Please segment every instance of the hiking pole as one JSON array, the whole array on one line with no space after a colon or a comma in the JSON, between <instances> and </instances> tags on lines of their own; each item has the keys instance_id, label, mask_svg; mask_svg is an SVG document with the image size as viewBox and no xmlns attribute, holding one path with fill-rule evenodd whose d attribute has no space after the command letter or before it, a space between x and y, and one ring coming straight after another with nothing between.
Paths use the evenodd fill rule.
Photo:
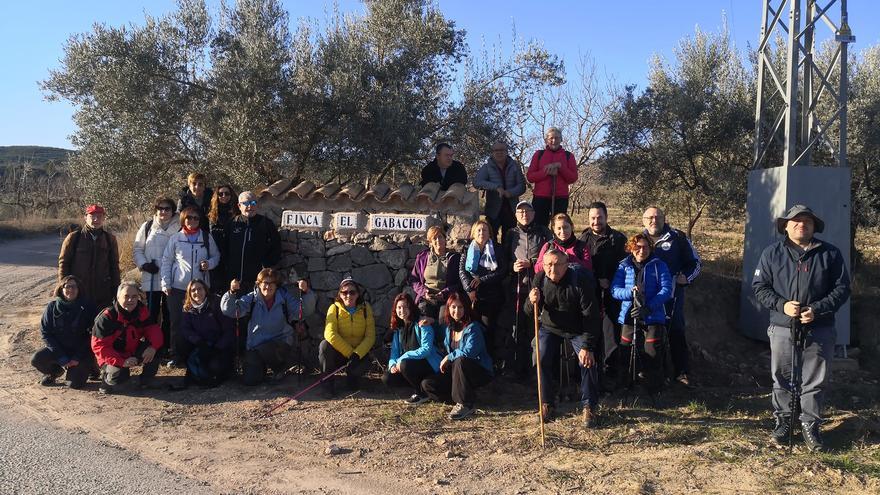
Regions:
<instances>
[{"instance_id":1,"label":"hiking pole","mask_svg":"<svg viewBox=\"0 0 880 495\"><path fill-rule=\"evenodd\" d=\"M553 175L553 180L551 186L551 203L550 216L551 220L555 213L555 205L556 197L557 183L557 179L558 175ZM558 174L558 168L556 173Z\"/></svg>"},{"instance_id":2,"label":"hiking pole","mask_svg":"<svg viewBox=\"0 0 880 495\"><path fill-rule=\"evenodd\" d=\"M302 384L302 376L305 369L302 353L302 341L303 341L300 330L304 327L303 316L303 292L300 288L299 295L299 299L298 318L296 330L297 358L297 364L299 365L300 369L297 375L297 382L300 387Z\"/></svg>"},{"instance_id":3,"label":"hiking pole","mask_svg":"<svg viewBox=\"0 0 880 495\"><path fill-rule=\"evenodd\" d=\"M799 321L798 316L792 319L790 326L790 339L792 343L792 349L790 379L790 404L789 433L788 444L789 454L793 449L794 428L793 427L795 417L800 414L798 412L800 404L801 386L801 377L798 369L800 360L798 355L801 350L801 346L803 342L803 328Z\"/></svg>"},{"instance_id":4,"label":"hiking pole","mask_svg":"<svg viewBox=\"0 0 880 495\"><path fill-rule=\"evenodd\" d=\"M342 371L350 364L347 362L331 373L327 374L311 385L292 396L286 398L281 402L273 407L262 416L262 418L268 418L278 409L289 402L297 399L306 393Z\"/></svg>"},{"instance_id":5,"label":"hiking pole","mask_svg":"<svg viewBox=\"0 0 880 495\"><path fill-rule=\"evenodd\" d=\"M152 317L153 312L152 311L153 303L154 281L155 274L151 273L150 276L150 295L147 301L148 307L148 311ZM151 264L152 262L155 266L155 260L151 260Z\"/></svg>"},{"instance_id":6,"label":"hiking pole","mask_svg":"<svg viewBox=\"0 0 880 495\"><path fill-rule=\"evenodd\" d=\"M545 444L545 430L544 425L543 402L541 379L540 343L539 336L539 316L537 303L534 303L534 320L536 365L538 386L539 416L541 439L541 447L544 448Z\"/></svg>"},{"instance_id":7,"label":"hiking pole","mask_svg":"<svg viewBox=\"0 0 880 495\"><path fill-rule=\"evenodd\" d=\"M235 364L236 372L239 373L241 372L241 359L240 324L240 310L238 306L238 301L235 301L236 306L235 317Z\"/></svg>"}]
</instances>

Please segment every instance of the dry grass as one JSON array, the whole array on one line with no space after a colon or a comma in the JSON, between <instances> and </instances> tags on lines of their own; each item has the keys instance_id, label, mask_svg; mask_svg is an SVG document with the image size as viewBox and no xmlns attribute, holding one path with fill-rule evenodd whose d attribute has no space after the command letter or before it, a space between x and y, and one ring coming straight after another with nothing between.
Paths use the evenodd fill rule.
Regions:
<instances>
[{"instance_id":1,"label":"dry grass","mask_svg":"<svg viewBox=\"0 0 880 495\"><path fill-rule=\"evenodd\" d=\"M70 225L78 225L82 219L72 218L54 218L32 217L25 217L20 219L10 220L4 220L0 221L0 242L29 237L50 234L56 234L60 235L69 231Z\"/></svg>"}]
</instances>

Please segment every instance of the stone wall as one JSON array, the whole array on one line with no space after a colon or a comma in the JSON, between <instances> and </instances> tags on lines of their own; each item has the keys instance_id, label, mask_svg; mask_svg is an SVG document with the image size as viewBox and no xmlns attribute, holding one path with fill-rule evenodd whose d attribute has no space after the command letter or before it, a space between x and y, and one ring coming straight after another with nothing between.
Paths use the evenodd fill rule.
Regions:
<instances>
[{"instance_id":1,"label":"stone wall","mask_svg":"<svg viewBox=\"0 0 880 495\"><path fill-rule=\"evenodd\" d=\"M346 276L350 276L364 288L366 300L373 308L377 330L377 342L381 340L388 328L391 303L396 295L405 290L412 292L407 281L417 254L427 248L424 235L410 236L403 234L376 235L368 233L356 233L349 237L337 237L331 232L311 232L281 229L282 253L280 268L288 286L295 286L297 280L307 277L317 297L316 314L306 320L311 338L303 344L303 356L317 360L317 346L323 337L324 321L329 307L335 298L339 284Z\"/></svg>"}]
</instances>

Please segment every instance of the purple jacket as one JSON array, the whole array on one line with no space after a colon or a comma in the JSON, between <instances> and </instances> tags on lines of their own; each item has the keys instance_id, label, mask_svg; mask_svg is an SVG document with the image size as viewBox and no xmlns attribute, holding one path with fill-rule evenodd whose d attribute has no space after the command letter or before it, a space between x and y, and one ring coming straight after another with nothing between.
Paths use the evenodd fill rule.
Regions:
<instances>
[{"instance_id":1,"label":"purple jacket","mask_svg":"<svg viewBox=\"0 0 880 495\"><path fill-rule=\"evenodd\" d=\"M424 297L427 292L424 275L430 252L430 248L419 253L416 258L413 268L410 275L410 282L416 295L415 301L417 305ZM444 301L453 291L461 291L461 283L458 273L460 254L452 251L447 251L447 267L445 287L440 292L441 297Z\"/></svg>"},{"instance_id":2,"label":"purple jacket","mask_svg":"<svg viewBox=\"0 0 880 495\"><path fill-rule=\"evenodd\" d=\"M181 336L195 346L206 344L219 349L231 349L234 343L233 320L223 315L220 306L220 297L209 293L207 303L201 308L183 312L181 323Z\"/></svg>"}]
</instances>

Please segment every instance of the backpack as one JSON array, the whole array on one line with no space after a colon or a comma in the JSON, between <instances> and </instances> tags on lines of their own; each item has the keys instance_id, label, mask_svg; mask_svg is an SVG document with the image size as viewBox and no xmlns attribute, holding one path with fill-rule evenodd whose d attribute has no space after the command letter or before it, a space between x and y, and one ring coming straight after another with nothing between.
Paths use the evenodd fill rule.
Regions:
<instances>
[{"instance_id":1,"label":"backpack","mask_svg":"<svg viewBox=\"0 0 880 495\"><path fill-rule=\"evenodd\" d=\"M285 321L289 324L291 321L288 308L286 304L285 300L282 296L280 303L282 307L282 310ZM256 301L256 297L254 297L250 305L248 315L252 315L255 307ZM278 292L275 293L278 295Z\"/></svg>"}]
</instances>

